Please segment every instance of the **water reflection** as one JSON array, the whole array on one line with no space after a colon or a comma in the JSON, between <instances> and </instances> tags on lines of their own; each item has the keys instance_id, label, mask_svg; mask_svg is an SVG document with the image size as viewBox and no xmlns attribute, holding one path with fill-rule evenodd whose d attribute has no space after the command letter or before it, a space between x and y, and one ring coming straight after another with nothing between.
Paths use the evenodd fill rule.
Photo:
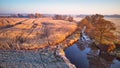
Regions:
<instances>
[{"instance_id":1,"label":"water reflection","mask_svg":"<svg viewBox=\"0 0 120 68\"><path fill-rule=\"evenodd\" d=\"M74 44L74 45L70 47L65 50L66 56L71 62L71 63L75 64L77 68L119 68L120 67L120 63L115 57L108 54L109 53L102 52L97 48L93 45L87 45L87 46L77 43L78 44Z\"/></svg>"},{"instance_id":2,"label":"water reflection","mask_svg":"<svg viewBox=\"0 0 120 68\"><path fill-rule=\"evenodd\" d=\"M79 41L77 43L70 47L65 50L66 56L71 62L71 63L75 64L77 68L120 68L120 62L113 56L112 56L105 52L101 51L93 44L93 40L90 39L88 35L86 35L85 30L86 30L86 26L84 26L82 30L80 36L81 34L81 37Z\"/></svg>"},{"instance_id":3,"label":"water reflection","mask_svg":"<svg viewBox=\"0 0 120 68\"><path fill-rule=\"evenodd\" d=\"M89 68L89 64L86 53L88 53L86 51L82 51L78 48L76 44L74 44L74 45L70 47L65 50L66 56L71 62L71 63L75 64L77 68ZM87 49L88 51L90 50L88 49ZM84 61L84 62L83 63L83 61Z\"/></svg>"}]
</instances>

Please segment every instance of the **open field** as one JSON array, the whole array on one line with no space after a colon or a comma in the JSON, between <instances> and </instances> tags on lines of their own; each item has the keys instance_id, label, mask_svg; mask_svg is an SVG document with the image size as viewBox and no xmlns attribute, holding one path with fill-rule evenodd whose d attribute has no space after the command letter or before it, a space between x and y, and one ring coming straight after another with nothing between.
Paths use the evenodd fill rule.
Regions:
<instances>
[{"instance_id":1,"label":"open field","mask_svg":"<svg viewBox=\"0 0 120 68\"><path fill-rule=\"evenodd\" d=\"M62 20L52 20L52 18L35 18L37 19L33 18L30 19L26 18L0 18L0 49L29 49L42 48L47 46L54 45L62 41L69 35L74 32L77 27L78 26L74 23Z\"/></svg>"}]
</instances>

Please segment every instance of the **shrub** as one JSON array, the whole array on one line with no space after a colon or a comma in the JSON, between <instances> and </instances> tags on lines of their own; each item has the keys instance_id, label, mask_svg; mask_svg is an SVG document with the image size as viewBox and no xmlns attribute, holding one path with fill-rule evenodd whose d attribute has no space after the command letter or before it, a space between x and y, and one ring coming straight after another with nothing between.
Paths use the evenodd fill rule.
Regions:
<instances>
[{"instance_id":1,"label":"shrub","mask_svg":"<svg viewBox=\"0 0 120 68\"><path fill-rule=\"evenodd\" d=\"M73 22L73 17L69 16L68 19L68 21Z\"/></svg>"}]
</instances>

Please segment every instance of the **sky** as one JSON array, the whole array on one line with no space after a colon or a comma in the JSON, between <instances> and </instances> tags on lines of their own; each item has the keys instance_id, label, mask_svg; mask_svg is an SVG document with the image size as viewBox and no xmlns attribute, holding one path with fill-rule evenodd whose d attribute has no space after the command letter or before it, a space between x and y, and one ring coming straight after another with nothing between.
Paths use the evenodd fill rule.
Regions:
<instances>
[{"instance_id":1,"label":"sky","mask_svg":"<svg viewBox=\"0 0 120 68\"><path fill-rule=\"evenodd\" d=\"M0 0L0 13L37 13L52 14L97 14L95 13L100 14L120 14L120 0Z\"/></svg>"}]
</instances>

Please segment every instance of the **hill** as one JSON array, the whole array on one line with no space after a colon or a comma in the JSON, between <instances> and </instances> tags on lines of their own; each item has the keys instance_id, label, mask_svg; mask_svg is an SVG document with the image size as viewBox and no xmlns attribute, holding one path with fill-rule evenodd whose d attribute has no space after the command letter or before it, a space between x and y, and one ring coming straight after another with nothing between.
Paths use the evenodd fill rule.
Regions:
<instances>
[{"instance_id":1,"label":"hill","mask_svg":"<svg viewBox=\"0 0 120 68\"><path fill-rule=\"evenodd\" d=\"M30 49L43 48L47 46L52 46L56 44L57 44L62 41L68 36L76 30L77 26L75 23L62 20L54 20L51 18L30 18L32 19L24 18L0 18L0 49Z\"/></svg>"}]
</instances>

